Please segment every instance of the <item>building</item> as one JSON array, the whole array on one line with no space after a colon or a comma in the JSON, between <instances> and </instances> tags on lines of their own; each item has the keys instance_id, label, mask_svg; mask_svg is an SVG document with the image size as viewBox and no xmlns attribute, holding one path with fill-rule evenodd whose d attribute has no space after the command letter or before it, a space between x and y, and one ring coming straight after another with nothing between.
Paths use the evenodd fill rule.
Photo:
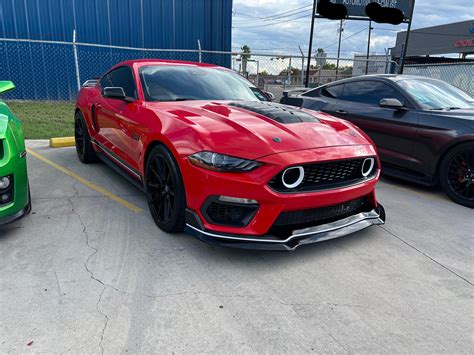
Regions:
<instances>
[{"instance_id":1,"label":"building","mask_svg":"<svg viewBox=\"0 0 474 355\"><path fill-rule=\"evenodd\" d=\"M407 58L413 58L413 57L456 54L460 57L465 59L468 55L474 55L474 18L472 20L431 27L422 28L411 31L407 51ZM407 31L397 33L396 45L391 50L391 54L395 59L399 59L406 41Z\"/></svg>"},{"instance_id":2,"label":"building","mask_svg":"<svg viewBox=\"0 0 474 355\"><path fill-rule=\"evenodd\" d=\"M17 40L28 40L72 42L75 29L77 42L104 45L121 46L137 48L198 50L198 39L203 50L222 51L231 51L232 0L51 0L31 1L1 0L0 8L0 80L14 80L18 89L7 96L11 98L38 99L73 99L77 93L77 82L73 49L71 44L22 42ZM127 50L84 46L77 45L77 54L81 81L100 75L109 67L122 60L149 57L198 61L198 53ZM228 55L203 54L202 60L230 67L231 59Z\"/></svg>"}]
</instances>

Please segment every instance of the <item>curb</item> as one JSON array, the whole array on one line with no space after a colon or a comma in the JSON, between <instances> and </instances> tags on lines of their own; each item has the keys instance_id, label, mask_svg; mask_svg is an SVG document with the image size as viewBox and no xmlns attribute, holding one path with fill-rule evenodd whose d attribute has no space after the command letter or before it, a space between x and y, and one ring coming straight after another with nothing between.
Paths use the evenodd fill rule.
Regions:
<instances>
[{"instance_id":1,"label":"curb","mask_svg":"<svg viewBox=\"0 0 474 355\"><path fill-rule=\"evenodd\" d=\"M55 148L70 147L75 146L75 138L73 137L60 137L56 138L51 138L49 141L49 145L51 148Z\"/></svg>"}]
</instances>

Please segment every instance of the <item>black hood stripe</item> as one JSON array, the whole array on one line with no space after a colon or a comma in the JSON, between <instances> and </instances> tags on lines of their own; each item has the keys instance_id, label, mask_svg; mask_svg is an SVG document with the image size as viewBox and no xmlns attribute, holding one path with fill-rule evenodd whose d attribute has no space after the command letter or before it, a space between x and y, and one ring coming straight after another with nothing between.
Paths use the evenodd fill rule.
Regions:
<instances>
[{"instance_id":1,"label":"black hood stripe","mask_svg":"<svg viewBox=\"0 0 474 355\"><path fill-rule=\"evenodd\" d=\"M240 101L231 103L228 105L240 108L262 115L280 123L285 124L297 123L306 122L319 122L319 120L313 116L309 114L304 112L300 109L290 106L280 104L276 103L266 102Z\"/></svg>"}]
</instances>

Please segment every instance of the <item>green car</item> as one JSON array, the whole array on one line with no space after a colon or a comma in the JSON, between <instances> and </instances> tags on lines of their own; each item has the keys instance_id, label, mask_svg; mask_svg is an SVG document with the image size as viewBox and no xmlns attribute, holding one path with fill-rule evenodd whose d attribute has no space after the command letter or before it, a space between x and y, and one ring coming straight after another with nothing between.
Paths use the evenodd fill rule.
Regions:
<instances>
[{"instance_id":1,"label":"green car","mask_svg":"<svg viewBox=\"0 0 474 355\"><path fill-rule=\"evenodd\" d=\"M23 129L21 121L16 118L9 109L5 102L0 100L0 226L18 219L31 211L31 203L27 171L26 152ZM0 94L13 90L16 86L10 81L0 81Z\"/></svg>"}]
</instances>

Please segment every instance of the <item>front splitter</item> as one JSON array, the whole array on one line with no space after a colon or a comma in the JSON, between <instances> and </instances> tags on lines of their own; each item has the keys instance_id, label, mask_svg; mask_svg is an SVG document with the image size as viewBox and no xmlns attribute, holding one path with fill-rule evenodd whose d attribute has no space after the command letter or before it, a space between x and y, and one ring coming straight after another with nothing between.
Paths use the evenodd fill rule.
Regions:
<instances>
[{"instance_id":1,"label":"front splitter","mask_svg":"<svg viewBox=\"0 0 474 355\"><path fill-rule=\"evenodd\" d=\"M259 250L292 251L302 245L311 244L341 237L354 233L374 225L381 225L385 223L385 211L382 205L379 204L376 208L368 212L363 212L334 222L293 231L289 236L281 238L271 235L256 236L232 234L226 234L205 230L198 219L193 213L188 211L187 216L186 232L209 244L232 248Z\"/></svg>"}]
</instances>

